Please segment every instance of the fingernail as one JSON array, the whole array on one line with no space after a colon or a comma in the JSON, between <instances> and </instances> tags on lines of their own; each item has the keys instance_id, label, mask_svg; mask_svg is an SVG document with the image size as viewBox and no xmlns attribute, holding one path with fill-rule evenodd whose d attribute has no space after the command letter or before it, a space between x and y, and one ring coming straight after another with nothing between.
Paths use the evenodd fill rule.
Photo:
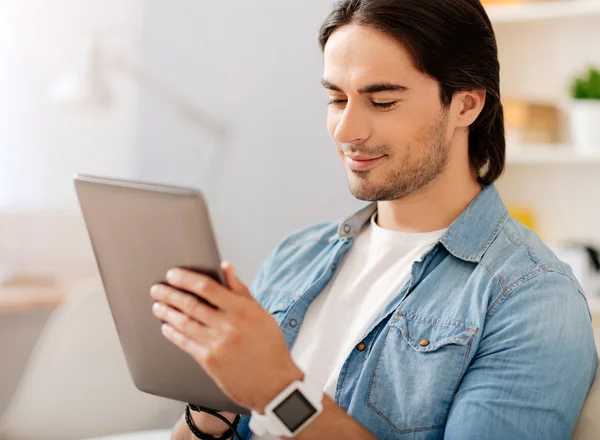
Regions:
<instances>
[{"instance_id":1,"label":"fingernail","mask_svg":"<svg viewBox=\"0 0 600 440\"><path fill-rule=\"evenodd\" d=\"M171 269L167 272L166 276L168 281L173 282L175 282L177 279L178 273L177 269Z\"/></svg>"},{"instance_id":2,"label":"fingernail","mask_svg":"<svg viewBox=\"0 0 600 440\"><path fill-rule=\"evenodd\" d=\"M153 304L153 309L154 311L159 313L164 311L165 309L164 305L158 302Z\"/></svg>"}]
</instances>

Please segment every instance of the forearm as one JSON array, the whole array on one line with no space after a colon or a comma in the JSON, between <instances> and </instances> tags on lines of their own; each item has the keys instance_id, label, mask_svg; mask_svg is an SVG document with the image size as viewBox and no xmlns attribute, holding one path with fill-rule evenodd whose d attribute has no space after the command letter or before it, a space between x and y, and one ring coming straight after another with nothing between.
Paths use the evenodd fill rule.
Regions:
<instances>
[{"instance_id":1,"label":"forearm","mask_svg":"<svg viewBox=\"0 0 600 440\"><path fill-rule=\"evenodd\" d=\"M171 440L192 440L193 436L187 426L185 419L185 415L183 415L177 422L173 428L172 433Z\"/></svg>"},{"instance_id":2,"label":"forearm","mask_svg":"<svg viewBox=\"0 0 600 440\"><path fill-rule=\"evenodd\" d=\"M378 440L373 435L355 420L339 407L335 403L331 398L325 396L323 402L323 412L293 439L298 440L320 440L318 439L328 440L334 438L350 438L354 440Z\"/></svg>"}]
</instances>

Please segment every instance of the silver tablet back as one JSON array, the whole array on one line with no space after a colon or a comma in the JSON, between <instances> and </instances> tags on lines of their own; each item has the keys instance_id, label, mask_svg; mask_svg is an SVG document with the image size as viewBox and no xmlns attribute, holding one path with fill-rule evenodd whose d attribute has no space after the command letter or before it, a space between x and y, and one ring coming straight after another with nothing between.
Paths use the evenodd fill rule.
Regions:
<instances>
[{"instance_id":1,"label":"silver tablet back","mask_svg":"<svg viewBox=\"0 0 600 440\"><path fill-rule=\"evenodd\" d=\"M94 251L109 304L129 370L136 387L145 392L222 411L249 414L248 410L238 406L227 398L192 358L165 339L161 332L161 323L151 312L153 301L148 291L153 284L164 281L166 272L173 267L186 267L209 275L225 285L224 277L220 268L220 258L215 241L206 204L200 192L189 189L80 175L75 177L75 187Z\"/></svg>"}]
</instances>

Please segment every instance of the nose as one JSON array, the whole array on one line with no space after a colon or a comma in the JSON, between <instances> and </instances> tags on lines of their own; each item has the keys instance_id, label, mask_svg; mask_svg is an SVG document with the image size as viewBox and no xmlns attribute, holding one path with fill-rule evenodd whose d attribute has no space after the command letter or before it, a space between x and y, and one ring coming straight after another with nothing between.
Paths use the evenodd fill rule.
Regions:
<instances>
[{"instance_id":1,"label":"nose","mask_svg":"<svg viewBox=\"0 0 600 440\"><path fill-rule=\"evenodd\" d=\"M335 142L342 144L363 143L370 137L370 128L367 114L349 102L339 117L339 118L333 132L333 138Z\"/></svg>"}]
</instances>

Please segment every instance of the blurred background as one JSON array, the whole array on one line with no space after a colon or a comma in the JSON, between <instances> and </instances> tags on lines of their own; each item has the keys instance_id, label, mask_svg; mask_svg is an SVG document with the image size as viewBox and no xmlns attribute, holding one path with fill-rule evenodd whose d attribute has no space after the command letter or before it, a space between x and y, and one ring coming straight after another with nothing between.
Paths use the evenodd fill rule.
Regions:
<instances>
[{"instance_id":1,"label":"blurred background","mask_svg":"<svg viewBox=\"0 0 600 440\"><path fill-rule=\"evenodd\" d=\"M72 185L72 174L85 173L197 187L205 191L223 258L233 261L242 279L249 284L266 255L287 232L311 223L338 219L363 206L348 193L345 176L325 129L326 97L321 88L322 58L317 42L318 27L332 6L330 1L222 0L210 2L199 0L53 0L0 1L0 373L0 439L74 439L171 426L180 414L180 405L143 395L132 389L104 298L93 256ZM575 271L587 292L592 314L600 314L600 264L596 247L600 245L600 38L600 0L485 1L498 38L508 146L508 167L498 186L512 214L537 232ZM141 409L131 416L132 404Z\"/></svg>"}]
</instances>

